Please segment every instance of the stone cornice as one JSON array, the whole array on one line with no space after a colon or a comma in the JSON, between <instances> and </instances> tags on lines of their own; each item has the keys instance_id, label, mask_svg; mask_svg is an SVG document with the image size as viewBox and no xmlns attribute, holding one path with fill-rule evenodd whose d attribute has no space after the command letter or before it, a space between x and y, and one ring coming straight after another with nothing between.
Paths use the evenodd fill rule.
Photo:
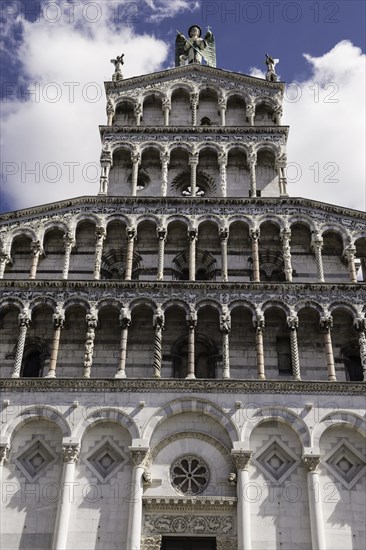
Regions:
<instances>
[{"instance_id":1,"label":"stone cornice","mask_svg":"<svg viewBox=\"0 0 366 550\"><path fill-rule=\"evenodd\" d=\"M283 381L269 380L265 381L249 380L239 380L235 379L225 380L216 379L212 380L160 379L80 379L76 378L54 379L37 378L33 379L24 379L0 378L0 392L13 391L39 393L52 392L81 392L86 393L90 392L97 393L111 392L154 393L186 393L191 394L206 393L245 394L311 394L364 396L366 392L366 384L361 382L293 381Z\"/></svg>"},{"instance_id":2,"label":"stone cornice","mask_svg":"<svg viewBox=\"0 0 366 550\"><path fill-rule=\"evenodd\" d=\"M143 496L142 500L147 512L157 512L161 513L165 512L169 513L176 512L187 512L191 511L198 512L213 512L217 511L221 512L231 510L236 505L237 499L236 497L206 497L202 496L192 497L155 497Z\"/></svg>"},{"instance_id":3,"label":"stone cornice","mask_svg":"<svg viewBox=\"0 0 366 550\"><path fill-rule=\"evenodd\" d=\"M184 134L202 135L203 141L205 135L215 134L224 135L228 134L243 135L251 134L255 135L268 134L282 134L287 136L289 132L289 126L274 126L276 125L255 127L255 126L242 127L202 126L170 126L172 127L160 126L153 127L119 126L116 125L112 126L101 125L99 128L101 136L110 133L133 134L158 134L160 133L164 135L175 134L179 135Z\"/></svg>"},{"instance_id":4,"label":"stone cornice","mask_svg":"<svg viewBox=\"0 0 366 550\"><path fill-rule=\"evenodd\" d=\"M36 280L25 279L21 280L10 280L2 279L0 283L0 289L13 291L18 290L30 291L37 290L53 290L57 291L78 290L98 289L102 291L110 289L125 290L160 290L199 291L236 292L240 291L253 293L258 292L263 293L267 292L290 295L297 295L304 292L325 293L338 291L345 294L366 291L366 285L362 283L284 283L269 283L265 282L257 283L250 282L246 283L219 282L202 281L204 282L176 281L163 282L159 281L147 281L141 282L109 280L48 280L44 279Z\"/></svg>"},{"instance_id":5,"label":"stone cornice","mask_svg":"<svg viewBox=\"0 0 366 550\"><path fill-rule=\"evenodd\" d=\"M149 82L156 81L160 82L163 80L190 74L197 72L204 74L235 81L260 87L283 91L285 87L285 82L272 82L264 79L226 70L197 64L198 65L187 65L168 69L161 71L133 77L121 80L117 82L109 81L105 81L105 88L107 95L109 91L123 91Z\"/></svg>"},{"instance_id":6,"label":"stone cornice","mask_svg":"<svg viewBox=\"0 0 366 550\"><path fill-rule=\"evenodd\" d=\"M329 212L343 217L348 216L354 219L366 221L366 216L365 212L304 198L294 197L284 197L274 198L270 197L252 198L217 198L153 197L96 196L77 197L66 200L10 212L0 215L0 222L12 222L21 221L44 214L61 213L78 208L83 208L89 212L91 207L99 209L102 214L105 208L121 205L134 207L153 205L159 206L164 214L164 208L171 206L192 206L192 215L194 215L194 207L209 206L235 207L240 206L260 208L266 208L270 206L279 207L286 213L286 208L301 208L316 209L323 212Z\"/></svg>"}]
</instances>

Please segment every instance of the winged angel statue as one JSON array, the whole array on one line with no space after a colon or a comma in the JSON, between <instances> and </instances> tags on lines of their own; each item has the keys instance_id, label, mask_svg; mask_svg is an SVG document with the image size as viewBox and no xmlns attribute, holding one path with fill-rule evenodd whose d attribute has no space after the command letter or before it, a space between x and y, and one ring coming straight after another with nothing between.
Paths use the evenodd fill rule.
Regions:
<instances>
[{"instance_id":1,"label":"winged angel statue","mask_svg":"<svg viewBox=\"0 0 366 550\"><path fill-rule=\"evenodd\" d=\"M202 37L202 30L198 25L194 25L189 28L188 33L189 39L187 39L179 30L176 38L175 55L175 65L178 66L186 64L185 62L202 64L202 58L208 66L216 67L216 53L214 36L209 27L203 39Z\"/></svg>"}]
</instances>

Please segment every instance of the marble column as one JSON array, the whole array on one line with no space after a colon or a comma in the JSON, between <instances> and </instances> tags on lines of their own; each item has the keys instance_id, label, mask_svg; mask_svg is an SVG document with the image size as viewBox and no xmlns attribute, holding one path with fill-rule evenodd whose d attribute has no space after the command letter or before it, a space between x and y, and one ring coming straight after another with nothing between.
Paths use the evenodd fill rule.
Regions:
<instances>
[{"instance_id":1,"label":"marble column","mask_svg":"<svg viewBox=\"0 0 366 550\"><path fill-rule=\"evenodd\" d=\"M57 362L61 332L64 325L65 317L65 312L63 308L63 305L59 305L56 309L56 311L53 315L54 332L51 347L51 355L50 359L49 368L45 378L56 378L56 372Z\"/></svg>"},{"instance_id":2,"label":"marble column","mask_svg":"<svg viewBox=\"0 0 366 550\"><path fill-rule=\"evenodd\" d=\"M197 318L196 313L192 311L190 318L187 319L188 329L188 363L187 374L186 379L196 379L195 372L195 331L197 324Z\"/></svg>"},{"instance_id":3,"label":"marble column","mask_svg":"<svg viewBox=\"0 0 366 550\"><path fill-rule=\"evenodd\" d=\"M334 360L332 341L331 335L331 331L333 327L333 319L330 315L326 315L320 318L320 327L324 334L324 340L326 356L328 375L328 382L336 381L335 367Z\"/></svg>"},{"instance_id":4,"label":"marble column","mask_svg":"<svg viewBox=\"0 0 366 550\"><path fill-rule=\"evenodd\" d=\"M237 469L237 528L238 550L251 550L252 546L251 539L251 527L250 506L250 502L246 494L246 488L249 483L249 475L248 468L252 455L252 451L233 450L231 452L233 459Z\"/></svg>"},{"instance_id":5,"label":"marble column","mask_svg":"<svg viewBox=\"0 0 366 550\"><path fill-rule=\"evenodd\" d=\"M94 310L94 312L86 315L87 331L86 338L84 355L84 359L83 378L90 378L91 369L93 361L94 342L95 336L95 331L97 327L98 321L97 314Z\"/></svg>"},{"instance_id":6,"label":"marble column","mask_svg":"<svg viewBox=\"0 0 366 550\"><path fill-rule=\"evenodd\" d=\"M111 98L108 98L106 106L107 122L107 126L112 126L113 124L113 118L115 114L115 107L113 101L112 102Z\"/></svg>"},{"instance_id":7,"label":"marble column","mask_svg":"<svg viewBox=\"0 0 366 550\"><path fill-rule=\"evenodd\" d=\"M126 547L129 550L140 550L141 544L142 522L142 507L143 485L142 477L144 472L146 460L147 460L149 451L148 447L133 447L129 447L133 467L132 472L131 488L133 492L133 496L130 500L129 516L127 532L127 543Z\"/></svg>"},{"instance_id":8,"label":"marble column","mask_svg":"<svg viewBox=\"0 0 366 550\"><path fill-rule=\"evenodd\" d=\"M292 366L292 370L293 376L295 380L301 380L300 371L300 367L299 354L297 334L298 324L298 318L296 314L287 317L287 324L290 331L291 360Z\"/></svg>"},{"instance_id":9,"label":"marble column","mask_svg":"<svg viewBox=\"0 0 366 550\"><path fill-rule=\"evenodd\" d=\"M322 506L322 500L320 497L320 482L318 469L320 462L320 455L312 455L303 455L303 462L307 475L308 496L312 546L312 550L326 550L326 544Z\"/></svg>"},{"instance_id":10,"label":"marble column","mask_svg":"<svg viewBox=\"0 0 366 550\"><path fill-rule=\"evenodd\" d=\"M101 169L100 182L98 195L106 195L108 191L109 175L111 167L111 162L101 162Z\"/></svg>"},{"instance_id":11,"label":"marble column","mask_svg":"<svg viewBox=\"0 0 366 550\"><path fill-rule=\"evenodd\" d=\"M227 194L227 154L225 153L220 153L218 157L218 161L220 176L220 184L221 196L226 198Z\"/></svg>"},{"instance_id":12,"label":"marble column","mask_svg":"<svg viewBox=\"0 0 366 550\"><path fill-rule=\"evenodd\" d=\"M162 333L164 329L164 324L165 322L164 313L159 309L153 319L153 323L155 332L154 344L153 363L153 378L161 378L162 354Z\"/></svg>"},{"instance_id":13,"label":"marble column","mask_svg":"<svg viewBox=\"0 0 366 550\"><path fill-rule=\"evenodd\" d=\"M10 444L0 444L0 483L2 479L2 475L3 467L5 466L9 459L10 448Z\"/></svg>"},{"instance_id":14,"label":"marble column","mask_svg":"<svg viewBox=\"0 0 366 550\"><path fill-rule=\"evenodd\" d=\"M167 195L168 183L168 172L169 162L170 156L168 151L165 151L160 154L161 168L161 196L165 197Z\"/></svg>"},{"instance_id":15,"label":"marble column","mask_svg":"<svg viewBox=\"0 0 366 550\"><path fill-rule=\"evenodd\" d=\"M139 165L141 160L140 152L134 151L131 155L132 166L131 187L131 194L132 196L136 196L137 192L138 178Z\"/></svg>"},{"instance_id":16,"label":"marble column","mask_svg":"<svg viewBox=\"0 0 366 550\"><path fill-rule=\"evenodd\" d=\"M130 313L127 309L123 308L120 314L120 325L121 329L120 346L119 362L117 371L114 377L118 379L126 378L126 365L127 349L128 331L131 324L131 318Z\"/></svg>"},{"instance_id":17,"label":"marble column","mask_svg":"<svg viewBox=\"0 0 366 550\"><path fill-rule=\"evenodd\" d=\"M250 126L254 126L255 124L255 104L253 101L249 101L247 105L246 106L246 119L249 123Z\"/></svg>"},{"instance_id":18,"label":"marble column","mask_svg":"<svg viewBox=\"0 0 366 550\"><path fill-rule=\"evenodd\" d=\"M231 329L231 320L230 313L227 306L222 306L222 313L220 319L220 329L222 336L222 348L223 366L222 375L223 379L230 379L230 364L229 341L229 336Z\"/></svg>"},{"instance_id":19,"label":"marble column","mask_svg":"<svg viewBox=\"0 0 366 550\"><path fill-rule=\"evenodd\" d=\"M318 282L322 283L323 281L324 283L324 276L322 256L323 240L321 236L317 234L313 237L311 244L313 250L315 255L316 264L317 270Z\"/></svg>"},{"instance_id":20,"label":"marble column","mask_svg":"<svg viewBox=\"0 0 366 550\"><path fill-rule=\"evenodd\" d=\"M139 127L141 123L142 113L142 107L141 103L137 102L136 102L134 106L134 114L137 128L138 127Z\"/></svg>"},{"instance_id":21,"label":"marble column","mask_svg":"<svg viewBox=\"0 0 366 550\"><path fill-rule=\"evenodd\" d=\"M52 550L67 550L67 543L72 502L74 501L73 492L75 481L75 467L80 454L80 448L76 445L65 445L63 448L63 466L60 497L58 502L58 506L54 534L52 548Z\"/></svg>"},{"instance_id":22,"label":"marble column","mask_svg":"<svg viewBox=\"0 0 366 550\"><path fill-rule=\"evenodd\" d=\"M253 320L253 324L256 332L256 350L257 368L258 380L265 380L264 356L263 335L265 328L265 319L263 314L257 307L256 311L256 315Z\"/></svg>"},{"instance_id":23,"label":"marble column","mask_svg":"<svg viewBox=\"0 0 366 550\"><path fill-rule=\"evenodd\" d=\"M287 196L287 185L286 170L287 158L285 153L281 152L280 151L276 157L276 159L275 164L277 169L278 177L279 190L280 196Z\"/></svg>"},{"instance_id":24,"label":"marble column","mask_svg":"<svg viewBox=\"0 0 366 550\"><path fill-rule=\"evenodd\" d=\"M191 117L192 125L193 126L197 126L197 111L199 100L199 94L194 92L190 94Z\"/></svg>"},{"instance_id":25,"label":"marble column","mask_svg":"<svg viewBox=\"0 0 366 550\"><path fill-rule=\"evenodd\" d=\"M222 126L226 126L226 115L227 105L227 101L225 96L220 96L218 100L218 107L220 115L220 125Z\"/></svg>"},{"instance_id":26,"label":"marble column","mask_svg":"<svg viewBox=\"0 0 366 550\"><path fill-rule=\"evenodd\" d=\"M100 279L103 249L104 242L106 237L106 229L102 226L97 226L96 229L96 238L95 253L94 266L93 277L95 281Z\"/></svg>"},{"instance_id":27,"label":"marble column","mask_svg":"<svg viewBox=\"0 0 366 550\"><path fill-rule=\"evenodd\" d=\"M32 257L29 279L35 279L39 260L40 255L43 254L43 249L40 240L36 240L31 243Z\"/></svg>"},{"instance_id":28,"label":"marble column","mask_svg":"<svg viewBox=\"0 0 366 550\"><path fill-rule=\"evenodd\" d=\"M197 188L197 170L199 159L199 154L197 153L192 153L189 158L189 164L191 172L191 197L195 197L196 196Z\"/></svg>"},{"instance_id":29,"label":"marble column","mask_svg":"<svg viewBox=\"0 0 366 550\"><path fill-rule=\"evenodd\" d=\"M167 234L167 230L163 227L158 227L157 229L158 247L158 259L157 280L159 281L163 281L164 279L164 265L165 245Z\"/></svg>"},{"instance_id":30,"label":"marble column","mask_svg":"<svg viewBox=\"0 0 366 550\"><path fill-rule=\"evenodd\" d=\"M355 262L356 247L353 245L348 245L345 251L346 260L347 259L350 278L350 282L353 283L357 283L357 276Z\"/></svg>"},{"instance_id":31,"label":"marble column","mask_svg":"<svg viewBox=\"0 0 366 550\"><path fill-rule=\"evenodd\" d=\"M165 126L169 126L170 120L169 122L171 107L171 102L170 97L166 96L163 99L162 103L162 107L164 116L164 124Z\"/></svg>"},{"instance_id":32,"label":"marble column","mask_svg":"<svg viewBox=\"0 0 366 550\"><path fill-rule=\"evenodd\" d=\"M30 325L31 319L29 309L25 308L22 313L20 313L18 318L20 327L15 356L14 364L11 377L14 378L19 378L22 364L24 350L27 332Z\"/></svg>"},{"instance_id":33,"label":"marble column","mask_svg":"<svg viewBox=\"0 0 366 550\"><path fill-rule=\"evenodd\" d=\"M248 151L247 160L249 169L250 177L250 185L249 196L255 198L257 195L257 184L256 177L257 157L257 153L254 147L255 146L250 146Z\"/></svg>"},{"instance_id":34,"label":"marble column","mask_svg":"<svg viewBox=\"0 0 366 550\"><path fill-rule=\"evenodd\" d=\"M11 258L9 254L8 255L5 251L1 251L0 254L0 279L3 279L5 270L7 264L11 262Z\"/></svg>"},{"instance_id":35,"label":"marble column","mask_svg":"<svg viewBox=\"0 0 366 550\"><path fill-rule=\"evenodd\" d=\"M131 280L132 276L133 263L134 245L134 241L136 237L136 231L135 227L131 226L126 228L127 242L126 263L125 276L125 280L127 281Z\"/></svg>"},{"instance_id":36,"label":"marble column","mask_svg":"<svg viewBox=\"0 0 366 550\"><path fill-rule=\"evenodd\" d=\"M284 263L284 267L285 277L287 282L292 282L292 271L291 252L290 245L291 237L291 233L290 229L285 229L281 231L280 237L282 242L282 246Z\"/></svg>"},{"instance_id":37,"label":"marble column","mask_svg":"<svg viewBox=\"0 0 366 550\"><path fill-rule=\"evenodd\" d=\"M253 278L253 282L260 282L260 278L259 255L259 247L260 229L250 229L250 238L252 245L252 256Z\"/></svg>"},{"instance_id":38,"label":"marble column","mask_svg":"<svg viewBox=\"0 0 366 550\"><path fill-rule=\"evenodd\" d=\"M354 327L358 334L358 339L360 351L360 355L361 363L363 371L363 381L366 382L366 319L362 317L357 317L354 322Z\"/></svg>"},{"instance_id":39,"label":"marble column","mask_svg":"<svg viewBox=\"0 0 366 550\"><path fill-rule=\"evenodd\" d=\"M219 233L220 240L221 244L221 256L222 270L221 268L222 274L222 281L224 282L228 282L228 260L227 247L229 235L229 229L226 227L221 227Z\"/></svg>"},{"instance_id":40,"label":"marble column","mask_svg":"<svg viewBox=\"0 0 366 550\"><path fill-rule=\"evenodd\" d=\"M197 229L190 229L189 231L188 229L189 247L189 280L191 281L195 281L196 275L196 245L198 237L198 233Z\"/></svg>"},{"instance_id":41,"label":"marble column","mask_svg":"<svg viewBox=\"0 0 366 550\"><path fill-rule=\"evenodd\" d=\"M70 260L71 252L76 243L76 242L71 233L67 233L64 237L64 248L65 252L62 279L67 281L68 277L70 264Z\"/></svg>"}]
</instances>

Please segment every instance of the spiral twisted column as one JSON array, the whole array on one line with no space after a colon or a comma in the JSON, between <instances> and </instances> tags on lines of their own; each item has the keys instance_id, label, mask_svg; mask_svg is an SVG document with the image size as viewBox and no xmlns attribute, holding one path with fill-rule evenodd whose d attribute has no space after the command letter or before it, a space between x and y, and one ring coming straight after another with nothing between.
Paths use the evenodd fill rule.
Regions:
<instances>
[{"instance_id":1,"label":"spiral twisted column","mask_svg":"<svg viewBox=\"0 0 366 550\"><path fill-rule=\"evenodd\" d=\"M255 122L255 105L254 101L249 101L247 105L246 106L246 119L249 123L250 126L254 126Z\"/></svg>"},{"instance_id":2,"label":"spiral twisted column","mask_svg":"<svg viewBox=\"0 0 366 550\"><path fill-rule=\"evenodd\" d=\"M251 550L252 546L251 541L251 525L250 502L246 493L246 488L249 483L249 466L252 455L252 451L248 450L239 450L233 449L231 453L234 463L237 469L237 528L238 550Z\"/></svg>"},{"instance_id":3,"label":"spiral twisted column","mask_svg":"<svg viewBox=\"0 0 366 550\"><path fill-rule=\"evenodd\" d=\"M190 154L189 163L191 171L191 196L195 198L197 191L197 170L199 159L199 153L195 152Z\"/></svg>"},{"instance_id":4,"label":"spiral twisted column","mask_svg":"<svg viewBox=\"0 0 366 550\"><path fill-rule=\"evenodd\" d=\"M139 167L141 159L141 156L139 152L135 150L131 155L132 166L131 187L131 194L132 196L136 196L137 192L138 176Z\"/></svg>"},{"instance_id":5,"label":"spiral twisted column","mask_svg":"<svg viewBox=\"0 0 366 550\"><path fill-rule=\"evenodd\" d=\"M27 332L31 322L30 312L28 308L24 308L24 310L20 313L18 318L19 324L19 333L15 355L14 364L11 377L14 378L19 378L22 364L24 350Z\"/></svg>"},{"instance_id":6,"label":"spiral twisted column","mask_svg":"<svg viewBox=\"0 0 366 550\"><path fill-rule=\"evenodd\" d=\"M227 306L222 306L222 313L220 319L220 330L222 334L222 346L223 368L222 375L223 379L230 379L230 363L229 340L229 336L231 329L231 320L230 313Z\"/></svg>"},{"instance_id":7,"label":"spiral twisted column","mask_svg":"<svg viewBox=\"0 0 366 550\"><path fill-rule=\"evenodd\" d=\"M31 243L32 258L29 279L35 279L39 260L41 254L43 254L43 249L40 240L36 240Z\"/></svg>"},{"instance_id":8,"label":"spiral twisted column","mask_svg":"<svg viewBox=\"0 0 366 550\"><path fill-rule=\"evenodd\" d=\"M199 94L195 92L194 92L190 94L191 118L192 122L192 126L197 126L197 111L199 100Z\"/></svg>"},{"instance_id":9,"label":"spiral twisted column","mask_svg":"<svg viewBox=\"0 0 366 550\"><path fill-rule=\"evenodd\" d=\"M93 276L94 280L99 280L100 278L101 267L102 261L103 247L106 236L106 229L102 226L98 226L96 229L96 237L95 254L94 267Z\"/></svg>"},{"instance_id":10,"label":"spiral twisted column","mask_svg":"<svg viewBox=\"0 0 366 550\"><path fill-rule=\"evenodd\" d=\"M160 309L154 317L153 322L154 327L155 331L154 345L153 364L153 378L161 378L162 354L162 333L164 329L165 319L164 314Z\"/></svg>"},{"instance_id":11,"label":"spiral twisted column","mask_svg":"<svg viewBox=\"0 0 366 550\"><path fill-rule=\"evenodd\" d=\"M123 308L120 314L120 318L119 318L121 330L119 362L117 371L114 377L118 379L126 378L126 365L127 349L128 331L131 324L131 320L130 313L127 309Z\"/></svg>"},{"instance_id":12,"label":"spiral twisted column","mask_svg":"<svg viewBox=\"0 0 366 550\"><path fill-rule=\"evenodd\" d=\"M141 103L137 102L136 102L134 106L134 113L136 124L137 128L138 127L141 125L142 111L142 107Z\"/></svg>"},{"instance_id":13,"label":"spiral twisted column","mask_svg":"<svg viewBox=\"0 0 366 550\"><path fill-rule=\"evenodd\" d=\"M67 281L68 277L70 264L70 259L72 250L75 246L76 242L71 233L69 231L64 237L64 249L65 251L63 268L62 279Z\"/></svg>"},{"instance_id":14,"label":"spiral twisted column","mask_svg":"<svg viewBox=\"0 0 366 550\"><path fill-rule=\"evenodd\" d=\"M189 280L191 281L195 281L196 269L196 245L198 238L198 233L197 229L193 228L193 229L188 230L189 246Z\"/></svg>"},{"instance_id":15,"label":"spiral twisted column","mask_svg":"<svg viewBox=\"0 0 366 550\"><path fill-rule=\"evenodd\" d=\"M134 242L136 238L136 228L132 226L126 228L127 242L126 263L125 276L125 280L127 281L131 280L132 276L133 260L134 246Z\"/></svg>"},{"instance_id":16,"label":"spiral twisted column","mask_svg":"<svg viewBox=\"0 0 366 550\"><path fill-rule=\"evenodd\" d=\"M331 333L333 326L333 318L329 315L323 315L320 320L320 327L324 334L324 339L326 355L327 366L328 374L328 382L336 381L335 367L332 342Z\"/></svg>"},{"instance_id":17,"label":"spiral twisted column","mask_svg":"<svg viewBox=\"0 0 366 550\"><path fill-rule=\"evenodd\" d=\"M313 237L311 245L315 255L315 259L316 263L318 280L320 283L324 282L324 276L322 256L323 241L322 237L318 234L317 234Z\"/></svg>"},{"instance_id":18,"label":"spiral twisted column","mask_svg":"<svg viewBox=\"0 0 366 550\"><path fill-rule=\"evenodd\" d=\"M56 370L60 339L62 329L64 325L65 319L65 312L62 304L58 304L56 311L53 315L54 332L51 347L51 354L49 368L45 378L56 378Z\"/></svg>"},{"instance_id":19,"label":"spiral twisted column","mask_svg":"<svg viewBox=\"0 0 366 550\"><path fill-rule=\"evenodd\" d=\"M161 196L164 196L163 197L167 195L168 181L168 177L169 157L169 151L165 151L160 154L161 168Z\"/></svg>"},{"instance_id":20,"label":"spiral twisted column","mask_svg":"<svg viewBox=\"0 0 366 550\"><path fill-rule=\"evenodd\" d=\"M300 365L298 343L297 335L298 325L298 319L297 315L293 314L287 318L287 324L290 331L291 360L292 366L292 372L295 380L301 380L300 371Z\"/></svg>"},{"instance_id":21,"label":"spiral twisted column","mask_svg":"<svg viewBox=\"0 0 366 550\"><path fill-rule=\"evenodd\" d=\"M52 548L52 550L67 550L67 543L71 511L72 504L74 500L73 489L75 481L75 467L80 455L80 447L74 444L71 444L63 446L63 469L62 473L60 497L59 496L54 534Z\"/></svg>"},{"instance_id":22,"label":"spiral twisted column","mask_svg":"<svg viewBox=\"0 0 366 550\"><path fill-rule=\"evenodd\" d=\"M219 156L218 160L220 176L220 184L221 196L226 198L227 194L227 154L225 153L220 153Z\"/></svg>"},{"instance_id":23,"label":"spiral twisted column","mask_svg":"<svg viewBox=\"0 0 366 550\"><path fill-rule=\"evenodd\" d=\"M85 346L84 355L84 359L83 378L90 378L91 369L93 361L94 342L95 336L95 331L97 327L98 321L97 314L94 310L94 312L86 315L87 330Z\"/></svg>"},{"instance_id":24,"label":"spiral twisted column","mask_svg":"<svg viewBox=\"0 0 366 550\"><path fill-rule=\"evenodd\" d=\"M158 247L158 261L157 280L159 281L163 281L164 277L164 263L165 249L165 245L167 234L167 230L163 227L158 227L157 229Z\"/></svg>"},{"instance_id":25,"label":"spiral twisted column","mask_svg":"<svg viewBox=\"0 0 366 550\"><path fill-rule=\"evenodd\" d=\"M360 355L361 363L363 371L363 381L366 382L366 319L363 317L358 317L354 322L354 327L358 334L358 339L360 351Z\"/></svg>"},{"instance_id":26,"label":"spiral twisted column","mask_svg":"<svg viewBox=\"0 0 366 550\"><path fill-rule=\"evenodd\" d=\"M259 228L255 228L250 230L250 238L252 245L252 256L253 278L253 282L260 282L259 256L259 244L260 232Z\"/></svg>"},{"instance_id":27,"label":"spiral twisted column","mask_svg":"<svg viewBox=\"0 0 366 550\"><path fill-rule=\"evenodd\" d=\"M283 229L280 236L282 242L282 246L284 263L284 268L286 280L288 282L292 282L292 275L293 269L292 271L291 251L290 247L291 235L291 231L288 229Z\"/></svg>"},{"instance_id":28,"label":"spiral twisted column","mask_svg":"<svg viewBox=\"0 0 366 550\"><path fill-rule=\"evenodd\" d=\"M257 193L256 171L257 161L257 154L255 149L254 146L250 146L247 159L249 168L250 176L250 194L249 192L250 197L256 197Z\"/></svg>"},{"instance_id":29,"label":"spiral twisted column","mask_svg":"<svg viewBox=\"0 0 366 550\"><path fill-rule=\"evenodd\" d=\"M256 308L256 314L253 320L253 325L255 329L256 333L256 348L257 370L258 380L265 380L264 355L263 339L263 335L265 328L265 319L262 311L258 308Z\"/></svg>"}]
</instances>

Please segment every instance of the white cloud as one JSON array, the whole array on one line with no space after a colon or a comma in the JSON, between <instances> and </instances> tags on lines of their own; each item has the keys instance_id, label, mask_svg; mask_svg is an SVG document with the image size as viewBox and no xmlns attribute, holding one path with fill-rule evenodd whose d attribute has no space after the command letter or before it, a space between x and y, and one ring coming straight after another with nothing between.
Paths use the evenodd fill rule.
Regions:
<instances>
[{"instance_id":1,"label":"white cloud","mask_svg":"<svg viewBox=\"0 0 366 550\"><path fill-rule=\"evenodd\" d=\"M364 159L365 149L365 55L349 41L342 41L321 57L314 57L307 53L303 55L311 67L311 75L306 81L289 83L285 94L283 123L290 126L288 146L288 191L291 196L304 197L361 210L366 209L366 192ZM249 74L264 78L264 72L254 66Z\"/></svg>"},{"instance_id":2,"label":"white cloud","mask_svg":"<svg viewBox=\"0 0 366 550\"><path fill-rule=\"evenodd\" d=\"M199 1L183 0L145 0L153 12L148 18L149 21L154 22L159 22L164 19L174 17L177 15L186 11L190 11L193 12L199 8Z\"/></svg>"}]
</instances>

